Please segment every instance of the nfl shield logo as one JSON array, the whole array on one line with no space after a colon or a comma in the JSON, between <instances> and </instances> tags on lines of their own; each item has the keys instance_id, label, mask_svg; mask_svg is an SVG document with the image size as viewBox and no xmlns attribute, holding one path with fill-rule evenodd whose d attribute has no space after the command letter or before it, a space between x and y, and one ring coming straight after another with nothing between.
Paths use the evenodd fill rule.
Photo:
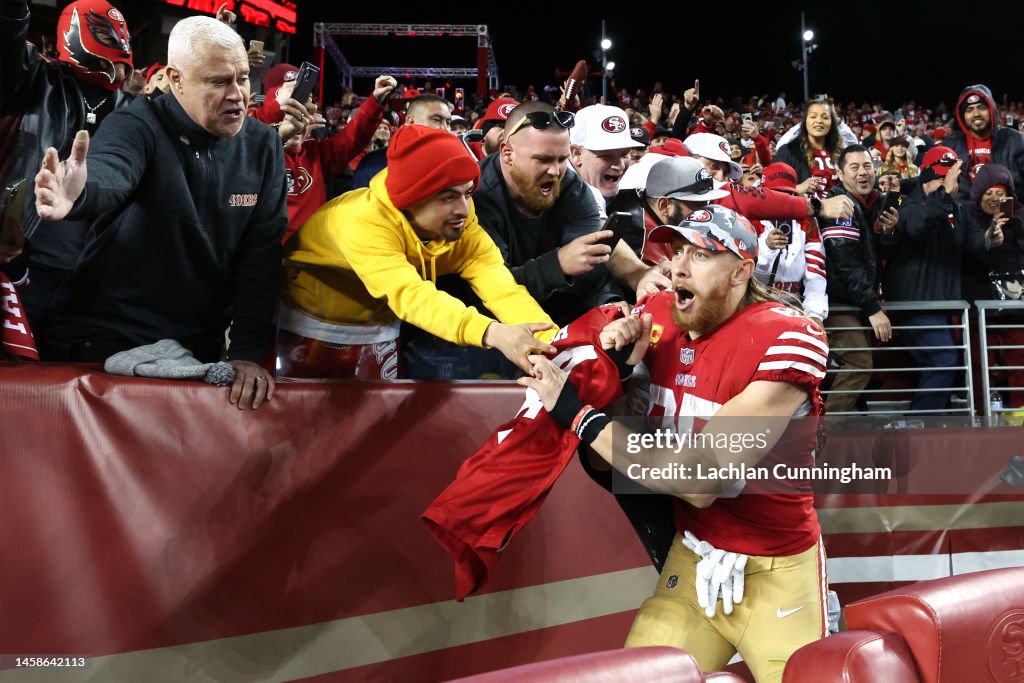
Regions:
<instances>
[{"instance_id":1,"label":"nfl shield logo","mask_svg":"<svg viewBox=\"0 0 1024 683\"><path fill-rule=\"evenodd\" d=\"M695 353L692 348L685 348L680 350L680 362L685 365L691 365L694 361Z\"/></svg>"},{"instance_id":2,"label":"nfl shield logo","mask_svg":"<svg viewBox=\"0 0 1024 683\"><path fill-rule=\"evenodd\" d=\"M671 575L667 580L666 584L666 588L671 589L675 588L678 584L678 575Z\"/></svg>"}]
</instances>

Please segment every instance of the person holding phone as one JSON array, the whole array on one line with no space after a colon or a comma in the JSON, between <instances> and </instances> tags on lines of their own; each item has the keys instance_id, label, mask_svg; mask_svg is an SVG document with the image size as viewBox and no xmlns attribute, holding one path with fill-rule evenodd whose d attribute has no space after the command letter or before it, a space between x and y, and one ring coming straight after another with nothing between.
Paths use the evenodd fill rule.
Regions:
<instances>
[{"instance_id":1,"label":"person holding phone","mask_svg":"<svg viewBox=\"0 0 1024 683\"><path fill-rule=\"evenodd\" d=\"M888 261L882 276L882 291L888 301L932 301L953 300L961 298L961 274L965 253L977 258L984 258L984 234L977 224L967 219L964 205L956 199L963 163L949 147L937 146L929 150L923 159L919 186L910 193L900 207L901 220L891 235L883 235L881 239ZM956 381L956 371L930 369L960 365L959 352L948 347L955 346L952 331L948 312L910 312L900 317L901 334L906 346L915 347L910 353L921 369L918 388L933 391L918 391L911 402L911 410L924 415L932 414L947 409L951 392L947 391Z\"/></svg>"},{"instance_id":2,"label":"person holding phone","mask_svg":"<svg viewBox=\"0 0 1024 683\"><path fill-rule=\"evenodd\" d=\"M1012 173L1001 164L989 163L981 168L972 183L970 200L966 205L966 214L976 230L984 231L986 248L980 259L977 254L965 255L963 278L963 297L971 302L978 300L1020 300L1024 279L1024 211L1020 204ZM990 320L999 325L1016 324L1018 329L990 328L987 332L990 346L1024 346L1024 315L1019 311L990 312ZM1016 408L1024 407L1024 370L1009 370L1006 385L1019 390L1004 393L1004 401L1007 407ZM1024 348L989 351L998 364L1014 367L1024 367ZM984 396L979 387L975 396Z\"/></svg>"},{"instance_id":3,"label":"person holding phone","mask_svg":"<svg viewBox=\"0 0 1024 683\"><path fill-rule=\"evenodd\" d=\"M284 144L288 198L289 226L282 239L282 245L327 201L326 179L344 172L352 159L360 154L373 138L383 118L384 107L392 90L398 85L395 79L387 75L377 76L371 97L366 98L347 125L328 138L317 138L312 135L315 130L324 126L325 122L308 96L302 104L292 96L293 90L301 83L298 79L285 82L272 93L283 117L276 123L279 135Z\"/></svg>"}]
</instances>

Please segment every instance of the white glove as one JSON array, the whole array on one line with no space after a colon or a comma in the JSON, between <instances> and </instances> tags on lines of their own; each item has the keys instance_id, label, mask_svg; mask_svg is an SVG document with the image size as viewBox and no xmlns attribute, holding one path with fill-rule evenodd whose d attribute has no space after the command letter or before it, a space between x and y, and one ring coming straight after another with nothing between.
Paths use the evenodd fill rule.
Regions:
<instances>
[{"instance_id":1,"label":"white glove","mask_svg":"<svg viewBox=\"0 0 1024 683\"><path fill-rule=\"evenodd\" d=\"M696 576L695 587L699 606L703 608L708 618L713 618L716 612L718 598L722 597L724 614L728 615L732 613L734 604L742 602L744 588L744 571L748 556L718 549L706 541L701 541L688 531L684 531L683 545L702 558L696 568Z\"/></svg>"}]
</instances>

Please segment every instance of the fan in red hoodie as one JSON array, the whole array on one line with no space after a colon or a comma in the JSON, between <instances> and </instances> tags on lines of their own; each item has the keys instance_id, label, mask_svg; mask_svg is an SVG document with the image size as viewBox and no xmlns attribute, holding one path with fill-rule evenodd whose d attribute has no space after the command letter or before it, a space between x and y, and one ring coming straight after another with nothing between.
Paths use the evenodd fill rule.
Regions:
<instances>
[{"instance_id":1,"label":"fan in red hoodie","mask_svg":"<svg viewBox=\"0 0 1024 683\"><path fill-rule=\"evenodd\" d=\"M270 89L261 107L250 111L249 115L266 123L279 124L279 132L285 143L285 161L288 190L287 198L289 222L282 244L318 209L327 201L325 178L343 173L350 160L368 145L382 119L384 104L397 83L391 76L379 76L376 80L372 97L367 98L355 113L347 126L330 137L323 139L311 137L312 131L323 125L322 117L316 114L316 106L311 104L305 107L289 97L296 81L287 79L279 86Z\"/></svg>"}]
</instances>

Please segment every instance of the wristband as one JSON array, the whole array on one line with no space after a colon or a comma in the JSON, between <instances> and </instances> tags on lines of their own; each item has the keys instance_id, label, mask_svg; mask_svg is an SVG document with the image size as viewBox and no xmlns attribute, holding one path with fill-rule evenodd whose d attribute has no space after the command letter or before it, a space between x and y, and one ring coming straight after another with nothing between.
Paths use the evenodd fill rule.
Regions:
<instances>
[{"instance_id":1,"label":"wristband","mask_svg":"<svg viewBox=\"0 0 1024 683\"><path fill-rule=\"evenodd\" d=\"M573 430L583 444L589 445L595 440L600 433L610 422L610 420L605 413L599 411L588 405L580 413Z\"/></svg>"},{"instance_id":2,"label":"wristband","mask_svg":"<svg viewBox=\"0 0 1024 683\"><path fill-rule=\"evenodd\" d=\"M581 411L586 407L579 397L571 382L566 381L555 405L549 413L564 429L574 429L574 422Z\"/></svg>"},{"instance_id":3,"label":"wristband","mask_svg":"<svg viewBox=\"0 0 1024 683\"><path fill-rule=\"evenodd\" d=\"M609 349L603 349L606 355L614 362L618 369L618 374L621 382L627 379L632 375L633 367L626 362L634 348L635 342L625 346L622 350L617 350L613 347Z\"/></svg>"}]
</instances>

